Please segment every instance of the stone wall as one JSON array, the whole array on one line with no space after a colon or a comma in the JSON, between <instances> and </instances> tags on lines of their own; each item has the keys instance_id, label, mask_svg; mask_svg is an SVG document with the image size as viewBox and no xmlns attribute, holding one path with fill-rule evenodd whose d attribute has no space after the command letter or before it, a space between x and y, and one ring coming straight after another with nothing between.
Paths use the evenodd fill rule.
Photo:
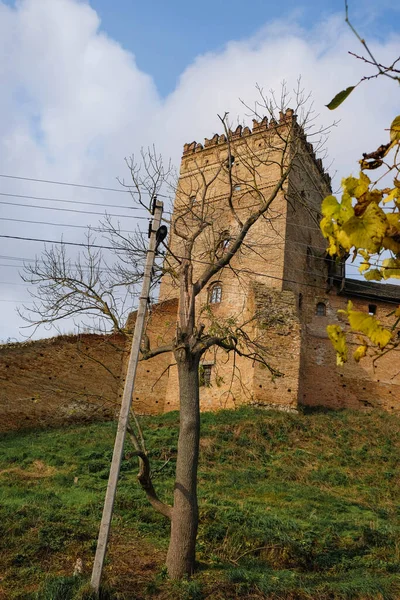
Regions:
<instances>
[{"instance_id":1,"label":"stone wall","mask_svg":"<svg viewBox=\"0 0 400 600\"><path fill-rule=\"evenodd\" d=\"M155 414L170 410L177 405L173 398L178 396L172 392L172 398L167 400L167 388L170 384L175 362L173 352L164 352L148 360L139 361L132 405L137 414ZM154 306L148 319L146 330L149 346L151 350L164 347L171 344L176 332L177 306L177 299L172 299L160 303Z\"/></svg>"},{"instance_id":2,"label":"stone wall","mask_svg":"<svg viewBox=\"0 0 400 600\"><path fill-rule=\"evenodd\" d=\"M258 405L273 408L292 410L297 409L300 376L301 330L297 307L297 295L290 291L276 291L256 282L255 287L255 311L261 343L266 348L266 358L273 369L280 372L282 376L271 377L271 373L266 367L259 363L254 363L253 402Z\"/></svg>"},{"instance_id":3,"label":"stone wall","mask_svg":"<svg viewBox=\"0 0 400 600\"><path fill-rule=\"evenodd\" d=\"M54 426L76 421L113 418L118 415L122 394L124 379L130 347L130 338L120 335L107 335L84 334L75 336L65 336L0 346L0 432L33 427ZM147 361L139 361L132 405L138 414L155 414L169 409L166 403L166 391L169 379L169 368L174 362L172 353L165 352ZM147 331L150 347L154 349L171 342L175 332L177 301L173 300L155 306L148 316ZM133 313L127 328L133 328L137 314Z\"/></svg>"},{"instance_id":4,"label":"stone wall","mask_svg":"<svg viewBox=\"0 0 400 600\"><path fill-rule=\"evenodd\" d=\"M380 358L374 363L372 358L364 358L357 364L352 358L342 367L336 366L335 352L326 333L326 325L339 323L343 328L344 324L338 317L337 310L346 308L348 298L338 295L333 290L327 297L327 316L317 316L315 312L315 304L309 309L314 309L314 313L307 326L307 334L304 354L305 358L302 371L303 387L299 403L310 406L322 406L334 409L346 408L363 409L379 408L390 411L400 411L400 352L395 350ZM368 313L368 307L371 303L377 306L377 316L383 324L391 322L389 315L393 310L393 304L373 299L351 298L355 309ZM349 356L360 343L354 335L349 338Z\"/></svg>"},{"instance_id":5,"label":"stone wall","mask_svg":"<svg viewBox=\"0 0 400 600\"><path fill-rule=\"evenodd\" d=\"M124 353L125 337L117 335L105 336L90 334L84 334L77 336L61 336L54 338L0 346L0 431L55 425L85 419L101 419L113 417L118 408L118 397L121 371Z\"/></svg>"}]
</instances>

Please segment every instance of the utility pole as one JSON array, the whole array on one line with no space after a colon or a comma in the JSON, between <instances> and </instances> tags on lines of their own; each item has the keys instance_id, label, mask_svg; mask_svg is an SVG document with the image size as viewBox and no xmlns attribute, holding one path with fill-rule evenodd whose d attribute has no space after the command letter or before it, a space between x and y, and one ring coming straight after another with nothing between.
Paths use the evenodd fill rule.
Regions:
<instances>
[{"instance_id":1,"label":"utility pole","mask_svg":"<svg viewBox=\"0 0 400 600\"><path fill-rule=\"evenodd\" d=\"M163 203L155 200L154 209L154 215L146 261L141 295L140 297L130 355L127 370L114 448L99 534L92 573L91 586L98 595L109 534L117 485L127 429L137 367L150 289L152 272L156 253L156 233L160 226L163 209Z\"/></svg>"}]
</instances>

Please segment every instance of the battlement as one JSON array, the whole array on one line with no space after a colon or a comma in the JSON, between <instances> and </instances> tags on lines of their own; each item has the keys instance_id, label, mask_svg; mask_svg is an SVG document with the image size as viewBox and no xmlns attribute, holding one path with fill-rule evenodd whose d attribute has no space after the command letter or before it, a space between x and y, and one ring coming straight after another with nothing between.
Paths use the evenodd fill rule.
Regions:
<instances>
[{"instance_id":1,"label":"battlement","mask_svg":"<svg viewBox=\"0 0 400 600\"><path fill-rule=\"evenodd\" d=\"M246 138L264 131L273 130L280 126L285 125L290 123L297 124L297 116L292 109L288 108L283 114L282 110L279 114L279 123L274 119L269 120L266 116L260 121L252 119L253 127L238 125L234 131L229 129L228 134L229 140L234 141L241 138ZM215 133L211 138L205 138L203 144L196 141L189 143L185 143L183 149L183 158L210 148L223 145L227 143L227 135ZM316 167L323 177L329 187L331 184L331 177L324 169L322 159L316 157L312 143L307 141L305 133L301 127L297 125L298 130L300 130L300 136L303 141L305 150L308 152Z\"/></svg>"},{"instance_id":2,"label":"battlement","mask_svg":"<svg viewBox=\"0 0 400 600\"><path fill-rule=\"evenodd\" d=\"M288 108L285 113L280 112L279 124L275 119L267 120L269 119L265 116L260 122L253 118L253 125L252 129L246 126L238 125L234 131L228 130L229 139L234 140L242 137L246 137L256 133L270 129L274 129L279 125L285 124L291 121L296 122L296 116L292 109ZM223 135L215 134L211 139L205 138L204 145L195 141L184 144L183 156L196 152L199 152L205 148L227 143L227 137L224 133Z\"/></svg>"}]
</instances>

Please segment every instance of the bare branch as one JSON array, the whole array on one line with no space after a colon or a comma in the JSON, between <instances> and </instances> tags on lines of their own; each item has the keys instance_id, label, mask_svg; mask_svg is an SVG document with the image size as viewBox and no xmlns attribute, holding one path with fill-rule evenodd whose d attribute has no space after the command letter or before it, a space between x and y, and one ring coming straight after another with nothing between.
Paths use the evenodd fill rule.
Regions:
<instances>
[{"instance_id":1,"label":"bare branch","mask_svg":"<svg viewBox=\"0 0 400 600\"><path fill-rule=\"evenodd\" d=\"M146 453L142 447L131 426L132 425L128 425L128 433L131 441L135 448L135 455L138 456L139 462L139 467L138 480L150 503L157 512L170 519L172 516L172 508L170 505L166 504L159 499L154 488L151 478L150 462Z\"/></svg>"}]
</instances>

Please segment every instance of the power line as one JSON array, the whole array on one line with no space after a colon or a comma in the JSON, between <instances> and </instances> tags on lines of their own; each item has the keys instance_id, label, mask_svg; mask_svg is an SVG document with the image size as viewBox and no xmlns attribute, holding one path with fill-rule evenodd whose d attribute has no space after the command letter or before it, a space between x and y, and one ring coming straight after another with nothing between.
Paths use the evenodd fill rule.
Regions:
<instances>
[{"instance_id":1,"label":"power line","mask_svg":"<svg viewBox=\"0 0 400 600\"><path fill-rule=\"evenodd\" d=\"M94 231L94 228L87 225L67 224L50 222L36 221L20 219L12 218L0 217L0 221L4 221L24 223L33 224L37 224L49 226L64 227L74 228L87 229ZM131 230L118 230L122 233L131 233Z\"/></svg>"},{"instance_id":2,"label":"power line","mask_svg":"<svg viewBox=\"0 0 400 600\"><path fill-rule=\"evenodd\" d=\"M38 200L71 204L83 205L100 206L108 208L118 208L137 211L137 210L141 211L145 210L144 207L108 204L96 202L81 201L69 200L57 198L51 198L38 196L34 196L22 194L16 194L10 193L0 192L0 196L7 197L20 198ZM32 205L24 205L13 203L9 203L10 205L23 206L29 206L46 209L52 209L49 207L44 207ZM163 211L167 214L172 214L172 212L168 211ZM54 210L57 208L51 208Z\"/></svg>"},{"instance_id":3,"label":"power line","mask_svg":"<svg viewBox=\"0 0 400 600\"><path fill-rule=\"evenodd\" d=\"M95 244L87 244L75 242L69 242L61 240L52 240L37 238L32 238L20 236L16 236L0 234L0 238L21 240L22 241L29 241L40 242L65 245L78 246L88 248L88 247L93 248L116 250L116 248L111 246L107 246Z\"/></svg>"},{"instance_id":4,"label":"power line","mask_svg":"<svg viewBox=\"0 0 400 600\"><path fill-rule=\"evenodd\" d=\"M48 180L36 178L27 177L11 175L7 174L0 174L0 177L17 180L21 180L35 182L43 183L66 186L107 191L115 192L120 193L126 193L130 194L133 192L129 189L111 188L107 187L85 184L80 184L76 183L53 180ZM156 196L165 198L169 199L172 197L161 194L162 193L157 193ZM129 188L134 188L134 186L128 186L124 184L124 187Z\"/></svg>"},{"instance_id":5,"label":"power line","mask_svg":"<svg viewBox=\"0 0 400 600\"><path fill-rule=\"evenodd\" d=\"M19 180L44 183L58 185L76 187L90 189L94 189L98 190L109 191L121 193L130 193L130 190L121 189L105 187L85 184L80 184L53 180L49 180L34 178L19 176L4 174L0 174L0 177Z\"/></svg>"},{"instance_id":6,"label":"power line","mask_svg":"<svg viewBox=\"0 0 400 600\"><path fill-rule=\"evenodd\" d=\"M132 210L143 210L142 208L123 205L117 205L94 202L84 201L69 200L57 198L52 198L19 194L0 192L0 196L1 196L30 199L46 201L52 202L56 202L72 204L87 205L100 206L112 208L118 208Z\"/></svg>"},{"instance_id":7,"label":"power line","mask_svg":"<svg viewBox=\"0 0 400 600\"><path fill-rule=\"evenodd\" d=\"M24 207L25 208L33 208L47 210L67 212L71 213L80 214L87 214L94 215L115 217L128 218L147 220L151 219L151 216L148 217L132 215L117 214L107 213L106 212L102 213L94 211L77 210L64 208L52 207L46 207L37 205L17 203L5 201L0 201L0 204L4 205Z\"/></svg>"}]
</instances>

